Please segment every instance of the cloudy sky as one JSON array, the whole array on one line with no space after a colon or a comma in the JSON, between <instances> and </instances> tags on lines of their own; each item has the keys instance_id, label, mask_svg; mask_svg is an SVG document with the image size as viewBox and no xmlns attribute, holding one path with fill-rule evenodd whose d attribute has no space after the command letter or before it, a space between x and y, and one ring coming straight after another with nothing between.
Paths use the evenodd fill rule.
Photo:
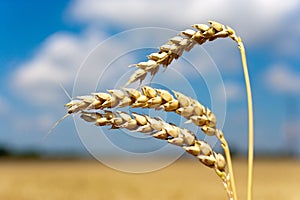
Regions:
<instances>
[{"instance_id":1,"label":"cloudy sky","mask_svg":"<svg viewBox=\"0 0 300 200\"><path fill-rule=\"evenodd\" d=\"M68 118L58 125L48 137L44 138L50 128L66 111L63 106L69 100L65 92L72 96L120 86L125 83L133 71L127 66L145 60L147 55L180 31L190 27L193 23L206 23L209 19L219 21L232 27L243 38L247 52L250 76L252 84L255 115L255 139L257 152L284 152L292 145L299 145L300 101L300 2L296 0L274 1L239 1L235 0L219 1L204 1L200 0L180 1L114 0L106 1L102 0L40 1L28 0L30 1L0 1L0 8L0 118L0 144L11 148L20 149L32 148L49 151L85 151L85 143L81 135L90 133L78 133L73 118ZM247 109L245 88L239 54L236 44L228 39L221 39L195 48L189 53L185 53L183 58L173 63L164 73L162 69L153 81L159 85L189 94L214 110L230 144L239 151L245 152L247 145ZM121 146L131 146L135 143L137 148L139 142L128 137L117 144ZM140 148L158 148L151 139L151 145L145 147L145 142ZM109 151L110 147L97 140L98 144Z\"/></svg>"}]
</instances>

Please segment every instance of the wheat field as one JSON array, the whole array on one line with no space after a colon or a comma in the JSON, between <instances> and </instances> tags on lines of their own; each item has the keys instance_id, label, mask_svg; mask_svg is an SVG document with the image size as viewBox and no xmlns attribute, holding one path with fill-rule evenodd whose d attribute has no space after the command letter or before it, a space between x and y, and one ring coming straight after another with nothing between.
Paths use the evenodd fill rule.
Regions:
<instances>
[{"instance_id":1,"label":"wheat field","mask_svg":"<svg viewBox=\"0 0 300 200\"><path fill-rule=\"evenodd\" d=\"M117 171L102 165L99 162L87 160L77 161L0 161L0 199L11 200L51 200L79 200L88 199L93 200L108 199L125 200L146 199L144 200L157 199L191 200L202 199L219 200L227 198L226 193L220 181L214 172L192 158L191 160L180 160L165 168L155 172L140 174L130 174ZM254 181L254 200L296 200L300 199L299 188L300 172L299 174L300 161L283 159L273 160L266 160L260 159L255 162ZM246 160L235 160L233 163L235 168L237 187L240 199L246 199L246 177L247 171ZM137 164L142 167L148 163L130 163Z\"/></svg>"}]
</instances>

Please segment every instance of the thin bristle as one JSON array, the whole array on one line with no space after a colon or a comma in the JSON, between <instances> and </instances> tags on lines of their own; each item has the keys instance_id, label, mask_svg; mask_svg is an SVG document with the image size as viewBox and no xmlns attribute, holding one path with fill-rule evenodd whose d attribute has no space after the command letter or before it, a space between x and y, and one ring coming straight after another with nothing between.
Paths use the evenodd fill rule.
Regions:
<instances>
[{"instance_id":1,"label":"thin bristle","mask_svg":"<svg viewBox=\"0 0 300 200\"><path fill-rule=\"evenodd\" d=\"M58 125L59 124L66 118L72 114L68 113L61 118L52 126L44 137L44 140L49 136Z\"/></svg>"}]
</instances>

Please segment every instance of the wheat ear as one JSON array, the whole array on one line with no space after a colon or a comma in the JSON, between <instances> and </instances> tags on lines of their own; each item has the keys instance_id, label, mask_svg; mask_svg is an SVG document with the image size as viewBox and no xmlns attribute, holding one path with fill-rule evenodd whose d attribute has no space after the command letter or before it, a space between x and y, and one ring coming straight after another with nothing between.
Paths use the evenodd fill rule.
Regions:
<instances>
[{"instance_id":1,"label":"wheat ear","mask_svg":"<svg viewBox=\"0 0 300 200\"><path fill-rule=\"evenodd\" d=\"M142 92L135 89L129 88L124 88L121 90L116 89L112 90L108 90L108 93L94 93L88 96L81 96L77 97L77 100L73 100L66 104L69 114L75 113L87 110L101 109L130 106L134 108L148 108L163 109L168 112L175 112L188 119L188 122L192 122L201 128L204 133L210 136L214 135L219 139L224 150L228 165L229 176L227 177L230 182L230 188L232 188L234 199L237 199L236 194L235 184L233 170L229 148L222 131L218 130L216 127L216 117L209 109L203 106L200 102L185 95L177 91L173 91L176 97L175 99L167 90L157 89L148 86L142 86Z\"/></svg>"},{"instance_id":2,"label":"wheat ear","mask_svg":"<svg viewBox=\"0 0 300 200\"><path fill-rule=\"evenodd\" d=\"M206 166L214 169L217 174L222 180L224 186L230 199L232 198L232 194L231 187L228 174L226 171L226 161L222 154L214 152L209 144L204 141L197 139L194 133L187 129L180 128L173 124L169 124L161 119L155 118L150 117L146 115L142 115L135 113L129 114L125 112L119 112L103 111L102 113L96 112L92 112L82 111L79 116L86 121L93 123L97 126L111 126L111 128L116 129L123 128L132 131L144 133L150 135L155 138L168 141L168 143L182 147L185 151L194 156L198 158L200 162Z\"/></svg>"},{"instance_id":3,"label":"wheat ear","mask_svg":"<svg viewBox=\"0 0 300 200\"><path fill-rule=\"evenodd\" d=\"M94 93L88 96L78 96L77 99L73 100L64 105L68 107L68 113L70 114L75 113L86 110L100 109L129 106L135 108L149 108L162 109L168 112L175 112L189 120L187 122L192 122L201 128L204 133L210 136L216 135L216 118L214 114L209 109L204 106L198 101L187 96L177 91L173 91L175 98L168 90L156 89L149 86L143 86L141 92L135 89L129 88L124 88L121 90L116 89L110 90L106 93Z\"/></svg>"},{"instance_id":4,"label":"wheat ear","mask_svg":"<svg viewBox=\"0 0 300 200\"><path fill-rule=\"evenodd\" d=\"M183 53L185 51L189 51L193 48L195 44L201 45L207 41L212 41L218 38L224 38L229 37L237 41L237 37L235 34L234 30L217 22L213 21L209 21L209 25L203 24L195 24L191 26L198 30L187 29L181 32L179 35L172 38L165 44L159 47L159 51L155 53L148 55L148 59L146 62L142 62L135 64L129 66L136 66L138 69L134 72L125 85L125 87L134 82L138 81L142 82L145 78L148 72L153 76L158 72L160 64L165 68L169 66L174 59L178 59Z\"/></svg>"}]
</instances>

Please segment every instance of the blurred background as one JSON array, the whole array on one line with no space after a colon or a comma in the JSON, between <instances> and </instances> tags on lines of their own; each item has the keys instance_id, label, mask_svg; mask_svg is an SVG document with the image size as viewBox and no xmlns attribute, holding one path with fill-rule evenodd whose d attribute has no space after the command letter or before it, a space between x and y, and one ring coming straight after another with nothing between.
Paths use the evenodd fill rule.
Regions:
<instances>
[{"instance_id":1,"label":"blurred background","mask_svg":"<svg viewBox=\"0 0 300 200\"><path fill-rule=\"evenodd\" d=\"M82 140L72 117L67 118L56 127L51 134L45 137L55 122L65 114L67 110L62 106L70 100L64 90L71 95L84 95L97 90L101 91L117 86L113 84L129 78L127 65L146 60L146 56L178 32L187 28L196 23L205 23L209 20L215 20L232 27L243 39L246 49L254 103L255 135L255 153L258 159L283 158L293 158L283 163L294 165L300 156L300 44L300 2L296 0L274 1L239 1L235 0L221 1L201 1L197 0L183 1L113 0L107 1L103 0L21 1L0 1L0 118L0 155L3 171L9 170L14 163L12 158L40 158L44 161L48 158L90 158L89 149ZM164 73L162 69L153 81L183 92L187 89L186 80L194 96L209 108L220 90L220 100L223 107L220 112L216 110L217 117L234 154L240 158L247 154L247 109L246 94L238 48L230 39L221 39L194 48L187 59L200 63L199 74L188 71L184 59L172 64ZM154 140L140 145L137 138L127 137L121 139L114 138L118 141L117 145L136 153L160 148ZM221 76L222 84L212 95L205 81L211 65L216 67ZM104 156L117 155L110 146L97 141ZM132 31L131 38L121 37L111 40L125 31ZM95 71L104 73L104 79L90 78ZM87 73L82 70L87 60L94 65ZM184 82L177 82L176 72L185 77ZM81 90L73 90L77 83L83 83ZM106 63L117 59L108 69L102 62ZM89 57L98 48L97 59ZM161 32L149 33L149 28L157 30L162 28ZM178 200L186 196L175 195ZM267 166L268 161L264 161L262 167ZM67 195L56 199L68 199ZM133 31L142 29L146 31L139 32ZM136 195L128 199L137 199ZM12 197L5 199L20 199ZM298 199L294 196L288 199ZM132 193L136 192L133 186ZM116 195L115 199L122 198ZM11 163L6 163L7 158ZM139 193L142 197L146 194Z\"/></svg>"}]
</instances>

